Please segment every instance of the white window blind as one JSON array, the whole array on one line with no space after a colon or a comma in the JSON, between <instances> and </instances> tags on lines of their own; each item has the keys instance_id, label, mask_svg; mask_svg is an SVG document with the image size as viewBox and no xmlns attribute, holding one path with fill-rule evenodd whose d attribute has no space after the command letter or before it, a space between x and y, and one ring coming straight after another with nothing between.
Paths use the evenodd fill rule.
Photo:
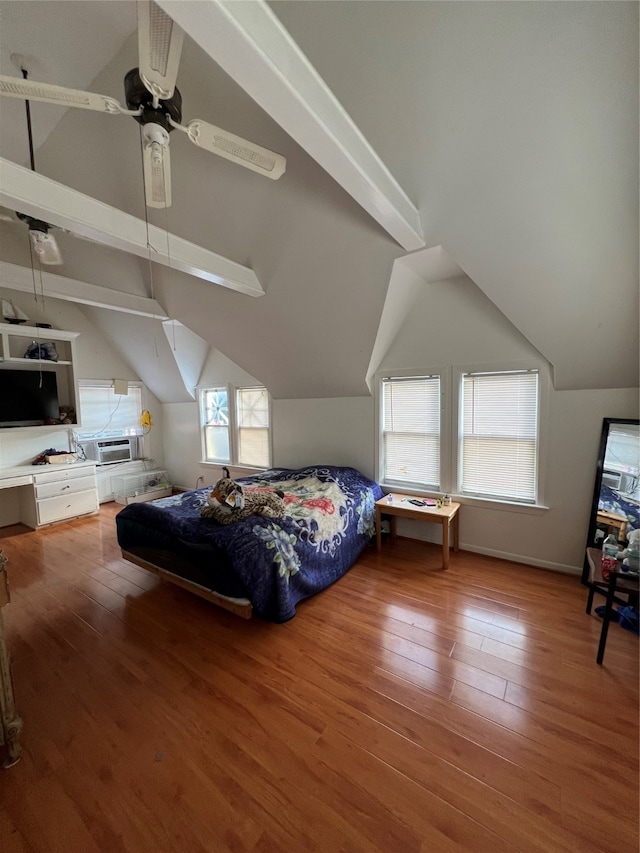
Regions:
<instances>
[{"instance_id":1,"label":"white window blind","mask_svg":"<svg viewBox=\"0 0 640 853\"><path fill-rule=\"evenodd\" d=\"M269 467L270 463L269 416L269 399L267 390L263 387L236 389L236 407L238 434L238 462L243 465L259 467Z\"/></svg>"},{"instance_id":2,"label":"white window blind","mask_svg":"<svg viewBox=\"0 0 640 853\"><path fill-rule=\"evenodd\" d=\"M382 379L383 465L383 481L439 488L440 476L440 376L423 376L419 377L398 377Z\"/></svg>"},{"instance_id":3,"label":"white window blind","mask_svg":"<svg viewBox=\"0 0 640 853\"><path fill-rule=\"evenodd\" d=\"M201 397L201 409L205 443L205 460L210 461L230 461L230 438L229 434L230 424L227 388L212 388L203 390Z\"/></svg>"},{"instance_id":4,"label":"white window blind","mask_svg":"<svg viewBox=\"0 0 640 853\"><path fill-rule=\"evenodd\" d=\"M142 390L140 386L129 385L127 395L114 394L113 385L96 385L80 384L79 392L82 425L77 434L78 438L85 439L131 435L142 435L141 419L142 411Z\"/></svg>"},{"instance_id":5,"label":"white window blind","mask_svg":"<svg viewBox=\"0 0 640 853\"><path fill-rule=\"evenodd\" d=\"M538 371L533 371L475 374L462 374L461 458L461 491L468 494L535 503L538 459Z\"/></svg>"}]
</instances>

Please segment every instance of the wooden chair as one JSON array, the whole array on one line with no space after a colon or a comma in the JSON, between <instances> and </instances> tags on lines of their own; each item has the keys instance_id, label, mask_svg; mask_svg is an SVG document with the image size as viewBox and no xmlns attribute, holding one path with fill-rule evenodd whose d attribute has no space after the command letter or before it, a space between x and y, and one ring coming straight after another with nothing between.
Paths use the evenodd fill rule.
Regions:
<instances>
[{"instance_id":1,"label":"wooden chair","mask_svg":"<svg viewBox=\"0 0 640 853\"><path fill-rule=\"evenodd\" d=\"M586 609L586 614L591 614L594 596L597 591L605 597L605 608L603 616L601 632L596 661L601 665L603 660L609 625L614 612L613 605L618 604L626 605L634 602L637 608L639 583L638 575L617 570L612 572L606 581L603 577L601 571L601 560L602 552L594 548L587 548L587 559L590 567L588 582L589 590ZM626 598L620 598L622 594ZM617 564L619 569L621 564Z\"/></svg>"}]
</instances>

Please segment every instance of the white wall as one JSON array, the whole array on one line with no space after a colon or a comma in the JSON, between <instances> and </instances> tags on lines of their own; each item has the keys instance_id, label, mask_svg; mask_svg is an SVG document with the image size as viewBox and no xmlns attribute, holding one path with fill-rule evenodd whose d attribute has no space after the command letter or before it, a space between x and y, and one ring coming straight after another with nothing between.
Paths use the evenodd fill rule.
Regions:
<instances>
[{"instance_id":1,"label":"white wall","mask_svg":"<svg viewBox=\"0 0 640 853\"><path fill-rule=\"evenodd\" d=\"M374 473L374 442L373 397L351 397L296 400L277 400L273 402L273 456L275 465L294 468L315 464L330 464L354 467L373 479Z\"/></svg>"},{"instance_id":2,"label":"white wall","mask_svg":"<svg viewBox=\"0 0 640 853\"><path fill-rule=\"evenodd\" d=\"M173 485L185 489L195 489L198 478L203 474L201 463L201 445L198 406L197 402L189 403L171 403L162 405L163 441L165 452L166 466Z\"/></svg>"}]
</instances>

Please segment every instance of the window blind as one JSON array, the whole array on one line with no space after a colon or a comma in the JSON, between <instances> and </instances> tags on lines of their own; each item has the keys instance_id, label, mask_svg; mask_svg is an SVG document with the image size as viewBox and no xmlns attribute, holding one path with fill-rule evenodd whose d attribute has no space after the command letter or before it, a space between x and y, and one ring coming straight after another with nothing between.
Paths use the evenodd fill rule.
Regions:
<instances>
[{"instance_id":1,"label":"window blind","mask_svg":"<svg viewBox=\"0 0 640 853\"><path fill-rule=\"evenodd\" d=\"M254 388L236 389L236 410L238 430L238 460L239 464L258 467L269 467L270 463L269 420L269 402L268 393L265 388Z\"/></svg>"},{"instance_id":2,"label":"window blind","mask_svg":"<svg viewBox=\"0 0 640 853\"><path fill-rule=\"evenodd\" d=\"M468 494L535 503L538 459L538 371L532 371L479 374L463 374L462 381L461 455L461 491Z\"/></svg>"},{"instance_id":3,"label":"window blind","mask_svg":"<svg viewBox=\"0 0 640 853\"><path fill-rule=\"evenodd\" d=\"M383 478L385 482L395 482L439 488L440 478L440 376L424 376L423 377L389 378L382 380L383 462Z\"/></svg>"},{"instance_id":4,"label":"window blind","mask_svg":"<svg viewBox=\"0 0 640 853\"><path fill-rule=\"evenodd\" d=\"M87 439L129 435L142 435L141 419L142 411L142 389L138 386L128 385L128 395L116 395L112 385L86 385L79 385L79 394L82 424L77 434L79 438Z\"/></svg>"}]
</instances>

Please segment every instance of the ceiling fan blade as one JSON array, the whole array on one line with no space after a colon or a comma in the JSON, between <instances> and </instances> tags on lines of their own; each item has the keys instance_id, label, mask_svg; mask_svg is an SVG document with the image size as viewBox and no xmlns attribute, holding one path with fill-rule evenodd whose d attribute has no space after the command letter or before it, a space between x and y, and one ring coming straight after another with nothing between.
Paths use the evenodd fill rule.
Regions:
<instances>
[{"instance_id":1,"label":"ceiling fan blade","mask_svg":"<svg viewBox=\"0 0 640 853\"><path fill-rule=\"evenodd\" d=\"M283 156L201 120L195 119L182 126L171 122L172 125L186 132L190 140L196 145L274 180L278 179L284 172L286 168L286 160Z\"/></svg>"},{"instance_id":2,"label":"ceiling fan blade","mask_svg":"<svg viewBox=\"0 0 640 853\"><path fill-rule=\"evenodd\" d=\"M51 234L38 230L29 230L29 235L33 249L42 264L47 265L59 265L63 264L63 259L55 238Z\"/></svg>"},{"instance_id":3,"label":"ceiling fan blade","mask_svg":"<svg viewBox=\"0 0 640 853\"><path fill-rule=\"evenodd\" d=\"M143 126L143 155L145 194L147 207L164 208L171 206L171 186L169 140L168 133L161 127L153 123L149 123Z\"/></svg>"},{"instance_id":4,"label":"ceiling fan blade","mask_svg":"<svg viewBox=\"0 0 640 853\"><path fill-rule=\"evenodd\" d=\"M172 97L176 82L184 32L170 17L151 0L137 0L138 18L139 74L145 86L152 95L160 100L167 100Z\"/></svg>"},{"instance_id":5,"label":"ceiling fan blade","mask_svg":"<svg viewBox=\"0 0 640 853\"><path fill-rule=\"evenodd\" d=\"M75 107L115 114L132 112L120 105L116 99L102 95L29 80L21 79L0 74L0 95L34 101L57 104L66 107Z\"/></svg>"}]
</instances>

